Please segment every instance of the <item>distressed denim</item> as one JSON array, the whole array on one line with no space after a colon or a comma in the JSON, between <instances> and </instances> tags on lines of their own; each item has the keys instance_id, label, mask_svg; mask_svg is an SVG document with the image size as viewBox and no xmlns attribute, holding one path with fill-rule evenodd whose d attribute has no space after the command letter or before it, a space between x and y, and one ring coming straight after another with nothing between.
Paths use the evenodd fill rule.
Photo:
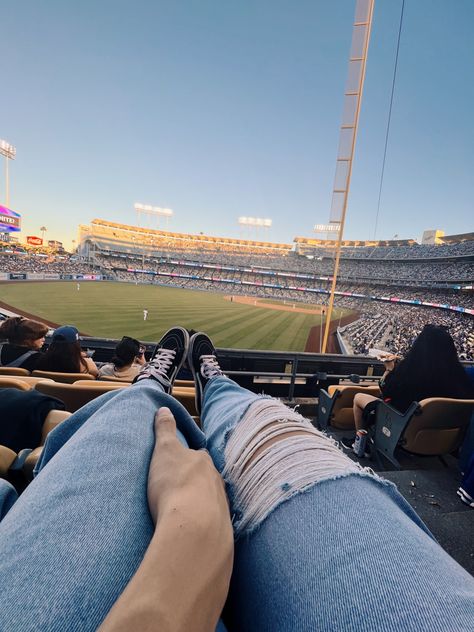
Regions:
<instances>
[{"instance_id":1,"label":"distressed denim","mask_svg":"<svg viewBox=\"0 0 474 632\"><path fill-rule=\"evenodd\" d=\"M145 380L126 390L109 393L88 404L50 434L39 467L38 475L0 524L0 631L87 631L96 629L133 575L147 547L153 529L146 501L147 472L153 445L153 416L159 406L168 406L176 416L179 439L194 449L206 445L218 469L226 475L229 464L226 459L236 426L262 399L225 378L213 378L205 388L202 416L204 435L185 410L152 380ZM332 473L301 489L278 488L277 499L267 510L265 517L247 525L236 540L235 566L224 618L229 630L286 632L311 631L472 631L474 620L474 579L440 548L393 485L361 469L341 469L340 461ZM239 504L239 480L230 481L231 510L236 524L246 508ZM284 419L286 408L277 416ZM318 441L315 434L308 441Z\"/></svg>"}]
</instances>

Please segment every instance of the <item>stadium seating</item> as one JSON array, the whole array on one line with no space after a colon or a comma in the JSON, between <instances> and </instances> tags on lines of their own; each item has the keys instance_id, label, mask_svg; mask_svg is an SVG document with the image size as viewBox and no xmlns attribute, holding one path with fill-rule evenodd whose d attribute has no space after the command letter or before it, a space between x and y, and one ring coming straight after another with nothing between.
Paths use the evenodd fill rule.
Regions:
<instances>
[{"instance_id":1,"label":"stadium seating","mask_svg":"<svg viewBox=\"0 0 474 632\"><path fill-rule=\"evenodd\" d=\"M318 425L321 429L325 429L330 425L338 429L354 429L353 404L354 397L358 393L363 393L379 397L381 396L381 392L378 386L373 386L332 385L326 390L321 388L319 392L318 410L317 415Z\"/></svg>"},{"instance_id":2,"label":"stadium seating","mask_svg":"<svg viewBox=\"0 0 474 632\"><path fill-rule=\"evenodd\" d=\"M4 367L0 367L0 376L29 376L30 372L27 370L22 368Z\"/></svg>"},{"instance_id":3,"label":"stadium seating","mask_svg":"<svg viewBox=\"0 0 474 632\"><path fill-rule=\"evenodd\" d=\"M195 404L195 388L177 387L175 386L172 391L172 395L179 401L192 417L197 417L198 415Z\"/></svg>"},{"instance_id":4,"label":"stadium seating","mask_svg":"<svg viewBox=\"0 0 474 632\"><path fill-rule=\"evenodd\" d=\"M14 388L20 390L27 391L32 387L25 382L19 379L15 379L15 377L2 377L0 380L0 388Z\"/></svg>"},{"instance_id":5,"label":"stadium seating","mask_svg":"<svg viewBox=\"0 0 474 632\"><path fill-rule=\"evenodd\" d=\"M32 376L35 377L49 378L55 381L68 384L72 384L77 381L82 380L94 380L95 382L95 377L89 374L83 373L66 373L36 370L32 372Z\"/></svg>"},{"instance_id":6,"label":"stadium seating","mask_svg":"<svg viewBox=\"0 0 474 632\"><path fill-rule=\"evenodd\" d=\"M36 384L35 389L42 393L61 400L65 405L66 410L70 412L74 412L89 402L103 394L110 391L125 388L129 385L123 384L103 383L95 381L91 385L90 381L81 380L73 384L54 382L40 382Z\"/></svg>"},{"instance_id":7,"label":"stadium seating","mask_svg":"<svg viewBox=\"0 0 474 632\"><path fill-rule=\"evenodd\" d=\"M5 381L13 379L16 382L21 382L26 385L30 388L34 388L37 383L41 381L54 381L50 378L39 377L27 375L29 376L4 376L0 375L0 384Z\"/></svg>"},{"instance_id":8,"label":"stadium seating","mask_svg":"<svg viewBox=\"0 0 474 632\"><path fill-rule=\"evenodd\" d=\"M376 454L381 454L399 469L400 465L395 455L396 448L401 448L405 451L415 455L432 456L440 456L452 453L460 447L468 427L474 406L474 400L461 400L445 398L429 398L418 402L413 402L407 411L403 414L384 402L380 403L375 412L375 426L373 430L374 445Z\"/></svg>"},{"instance_id":9,"label":"stadium seating","mask_svg":"<svg viewBox=\"0 0 474 632\"><path fill-rule=\"evenodd\" d=\"M133 383L129 380L113 376L99 376L98 381L102 382L123 383L129 384Z\"/></svg>"}]
</instances>

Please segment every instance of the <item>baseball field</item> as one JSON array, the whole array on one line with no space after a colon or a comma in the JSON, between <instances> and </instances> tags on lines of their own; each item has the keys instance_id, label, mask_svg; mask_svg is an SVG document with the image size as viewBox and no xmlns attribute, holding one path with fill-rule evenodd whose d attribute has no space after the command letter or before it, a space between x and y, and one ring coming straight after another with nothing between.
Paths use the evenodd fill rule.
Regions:
<instances>
[{"instance_id":1,"label":"baseball field","mask_svg":"<svg viewBox=\"0 0 474 632\"><path fill-rule=\"evenodd\" d=\"M26 283L4 283L0 285L0 303L58 324L74 324L82 333L95 336L117 338L127 334L143 341L157 341L167 329L176 324L207 332L219 347L297 351L305 350L311 328L319 328L321 322L320 305L312 306L250 298L236 296L233 300L221 294L167 287L106 282L81 282L79 291L75 282L30 282ZM338 320L349 315L351 310L336 309L332 320ZM148 310L148 318L144 322L143 309Z\"/></svg>"}]
</instances>

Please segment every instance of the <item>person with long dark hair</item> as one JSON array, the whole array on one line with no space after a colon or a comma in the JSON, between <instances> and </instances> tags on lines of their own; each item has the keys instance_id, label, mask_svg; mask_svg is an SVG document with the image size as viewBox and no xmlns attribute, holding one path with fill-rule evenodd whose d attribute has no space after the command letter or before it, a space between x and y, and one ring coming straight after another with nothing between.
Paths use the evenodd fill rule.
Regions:
<instances>
[{"instance_id":1,"label":"person with long dark hair","mask_svg":"<svg viewBox=\"0 0 474 632\"><path fill-rule=\"evenodd\" d=\"M22 317L11 317L2 322L0 326L0 340L6 340L6 342L0 343L0 366L4 367L19 368L23 368L31 371L37 368L38 361L41 357L40 351L44 343L46 335L48 331L48 327L42 323Z\"/></svg>"},{"instance_id":2,"label":"person with long dark hair","mask_svg":"<svg viewBox=\"0 0 474 632\"><path fill-rule=\"evenodd\" d=\"M78 329L70 325L66 325L56 329L54 333L50 344L47 350L43 355L38 363L37 368L45 371L69 373L88 373L97 378L98 373L98 369L92 359L86 356L81 348L79 340L79 334Z\"/></svg>"},{"instance_id":3,"label":"person with long dark hair","mask_svg":"<svg viewBox=\"0 0 474 632\"><path fill-rule=\"evenodd\" d=\"M137 340L125 335L117 345L113 356L110 363L104 364L99 371L99 377L113 377L128 381L132 381L138 374L145 363L145 356L144 358L145 347Z\"/></svg>"},{"instance_id":4,"label":"person with long dark hair","mask_svg":"<svg viewBox=\"0 0 474 632\"><path fill-rule=\"evenodd\" d=\"M412 402L432 397L442 397L460 399L468 399L474 396L474 390L467 374L459 360L453 340L445 327L427 324L418 336L404 359L400 360L396 357L391 357L384 361L386 370L380 384L383 400L401 412L405 412ZM353 408L356 431L364 429L369 412L375 409L380 399L364 393L357 393L354 399ZM363 451L363 446L358 445L357 439L353 451L360 455Z\"/></svg>"}]
</instances>

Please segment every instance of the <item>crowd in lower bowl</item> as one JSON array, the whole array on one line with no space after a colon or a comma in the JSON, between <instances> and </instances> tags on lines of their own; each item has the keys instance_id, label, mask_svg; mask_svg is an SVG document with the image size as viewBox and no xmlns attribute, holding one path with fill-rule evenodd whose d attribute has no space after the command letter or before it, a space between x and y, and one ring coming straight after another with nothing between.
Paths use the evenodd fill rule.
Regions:
<instances>
[{"instance_id":1,"label":"crowd in lower bowl","mask_svg":"<svg viewBox=\"0 0 474 632\"><path fill-rule=\"evenodd\" d=\"M42 351L49 328L40 322L21 317L10 317L0 324L0 340L5 340L0 346L0 366L14 368L23 368L29 371L39 370L53 372L88 374L96 378L112 377L126 381L133 381L145 363L145 346L132 337L124 336L116 346L111 362L98 366L81 347L78 329L71 325L65 325L57 328L54 332L47 350Z\"/></svg>"}]
</instances>

